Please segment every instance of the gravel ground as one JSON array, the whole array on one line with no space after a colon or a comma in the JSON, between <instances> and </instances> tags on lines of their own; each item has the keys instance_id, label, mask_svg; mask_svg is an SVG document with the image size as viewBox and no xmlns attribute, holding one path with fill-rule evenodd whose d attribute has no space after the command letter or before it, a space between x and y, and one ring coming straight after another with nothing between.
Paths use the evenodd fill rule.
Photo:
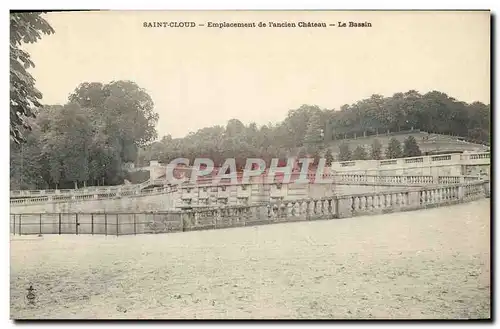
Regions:
<instances>
[{"instance_id":1,"label":"gravel ground","mask_svg":"<svg viewBox=\"0 0 500 329\"><path fill-rule=\"evenodd\" d=\"M302 318L365 319L373 318L394 319L425 319L490 318L490 206L489 199L455 206L409 212L326 221L292 223L253 227L171 234L130 236L75 236L11 237L11 319L52 319L63 318L94 319L245 318L287 319ZM30 283L35 289L36 305L29 305L25 296Z\"/></svg>"}]
</instances>

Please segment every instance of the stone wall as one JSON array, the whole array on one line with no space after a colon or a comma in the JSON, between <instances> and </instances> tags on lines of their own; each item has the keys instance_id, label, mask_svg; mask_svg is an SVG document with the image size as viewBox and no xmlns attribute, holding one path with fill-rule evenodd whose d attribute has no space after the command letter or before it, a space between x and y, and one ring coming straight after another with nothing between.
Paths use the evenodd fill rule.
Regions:
<instances>
[{"instance_id":1,"label":"stone wall","mask_svg":"<svg viewBox=\"0 0 500 329\"><path fill-rule=\"evenodd\" d=\"M398 190L407 186L386 186L347 184L264 184L201 186L184 187L174 190L158 188L155 193L149 192L142 195L131 195L100 198L87 197L77 198L68 198L60 200L31 199L11 201L11 213L19 214L38 213L67 213L78 212L82 213L95 212L129 212L164 211L190 207L215 207L229 205L248 205L283 200L292 200L306 198L316 198L341 194L360 193L367 191Z\"/></svg>"},{"instance_id":2,"label":"stone wall","mask_svg":"<svg viewBox=\"0 0 500 329\"><path fill-rule=\"evenodd\" d=\"M10 231L14 234L94 234L121 235L151 233L161 233L256 225L311 220L343 218L355 216L404 211L449 205L489 197L490 181L477 181L470 183L461 183L442 186L433 186L396 191L378 191L335 196L278 201L260 205L237 205L208 209L181 211L126 213L121 212L93 213L51 214L47 213L33 214L10 214Z\"/></svg>"}]
</instances>

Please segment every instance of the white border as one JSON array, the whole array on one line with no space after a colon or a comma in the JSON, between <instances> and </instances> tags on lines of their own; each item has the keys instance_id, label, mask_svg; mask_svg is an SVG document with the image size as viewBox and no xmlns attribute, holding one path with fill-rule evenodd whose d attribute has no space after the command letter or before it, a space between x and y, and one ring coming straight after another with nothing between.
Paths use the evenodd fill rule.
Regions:
<instances>
[{"instance_id":1,"label":"white border","mask_svg":"<svg viewBox=\"0 0 500 329\"><path fill-rule=\"evenodd\" d=\"M174 2L143 0L139 1L123 0L108 1L100 0L78 0L72 1L52 0L41 2L32 0L23 2L18 1L1 2L5 9L114 9L124 10L195 9L201 10L206 9L210 10L223 9L311 9L405 9L491 9L493 13L497 13L500 1L496 0L452 1L427 0L387 1L351 0L347 1L291 0L248 0L235 2L231 1L213 0L209 2L201 0L187 0ZM1 195L0 199L4 222L1 229L7 240L1 244L2 269L1 273L2 281L0 288L2 298L0 307L1 317L6 327L13 327L14 323L8 319L10 315L9 286L9 231L8 227L9 199L8 187L9 183L9 159L7 151L4 151L5 170L1 171ZM8 51L9 25L8 14L5 10L3 15L0 44L4 45L3 49L4 63L8 63ZM5 128L5 137L0 140L1 150L9 150L8 134L9 130L8 124L9 120L7 107L1 113L6 117L3 121ZM2 104L8 105L9 75L6 64L2 82ZM437 327L440 323L419 323L429 328ZM256 323L261 329L270 326L269 324ZM331 323L336 326L345 327L346 323ZM150 323L140 323L132 326L143 326ZM312 324L303 323L297 324L304 327ZM362 321L349 325L363 325ZM104 328L105 324L98 324L97 328ZM493 43L497 44L497 36L495 36ZM23 327L29 328L35 325L30 324ZM496 234L500 224L496 224ZM169 326L178 326L172 322ZM492 314L497 314L496 307ZM495 124L498 128L498 123L496 119ZM496 70L492 74L498 75ZM496 85L494 92L498 92ZM395 326L402 326L401 322ZM64 323L63 327L70 326ZM495 264L498 257L496 253ZM500 302L496 299L496 305ZM475 326L481 326L478 322ZM87 326L91 324L81 324Z\"/></svg>"}]
</instances>

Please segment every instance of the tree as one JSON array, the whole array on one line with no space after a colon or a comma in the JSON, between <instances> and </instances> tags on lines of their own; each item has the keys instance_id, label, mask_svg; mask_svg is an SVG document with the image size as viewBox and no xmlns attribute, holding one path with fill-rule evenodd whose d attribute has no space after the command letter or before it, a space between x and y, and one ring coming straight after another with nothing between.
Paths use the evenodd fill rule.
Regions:
<instances>
[{"instance_id":1,"label":"tree","mask_svg":"<svg viewBox=\"0 0 500 329\"><path fill-rule=\"evenodd\" d=\"M393 137L393 138L390 139L389 144L386 151L386 158L390 159L401 158L403 154L403 153L401 149L401 145L400 141Z\"/></svg>"},{"instance_id":2,"label":"tree","mask_svg":"<svg viewBox=\"0 0 500 329\"><path fill-rule=\"evenodd\" d=\"M288 112L287 116L283 122L283 127L286 134L286 142L282 145L285 147L291 147L302 146L305 141L311 118L316 115L318 116L321 123L321 116L322 112L318 106L313 105L313 106L304 104L297 109L291 110Z\"/></svg>"},{"instance_id":3,"label":"tree","mask_svg":"<svg viewBox=\"0 0 500 329\"><path fill-rule=\"evenodd\" d=\"M360 145L358 145L354 151L352 155L352 159L355 160L366 160L367 158L367 153L364 147Z\"/></svg>"},{"instance_id":4,"label":"tree","mask_svg":"<svg viewBox=\"0 0 500 329\"><path fill-rule=\"evenodd\" d=\"M323 140L322 132L323 126L320 115L319 114L315 114L310 117L307 127L307 130L304 139L304 143L308 145L316 145L322 142Z\"/></svg>"},{"instance_id":5,"label":"tree","mask_svg":"<svg viewBox=\"0 0 500 329\"><path fill-rule=\"evenodd\" d=\"M339 146L339 153L338 157L339 161L348 161L352 160L352 155L348 144L344 143Z\"/></svg>"},{"instance_id":6,"label":"tree","mask_svg":"<svg viewBox=\"0 0 500 329\"><path fill-rule=\"evenodd\" d=\"M374 139L372 143L370 157L375 160L380 160L382 157L382 145L378 139Z\"/></svg>"},{"instance_id":7,"label":"tree","mask_svg":"<svg viewBox=\"0 0 500 329\"><path fill-rule=\"evenodd\" d=\"M43 152L49 160L50 176L53 182L57 185L62 180L69 182L73 182L75 188L78 188L78 182L86 183L89 178L89 163L90 159L89 154L92 137L92 128L88 113L82 110L77 103L69 103L63 107L52 112L48 128L43 137Z\"/></svg>"},{"instance_id":8,"label":"tree","mask_svg":"<svg viewBox=\"0 0 500 329\"><path fill-rule=\"evenodd\" d=\"M104 85L100 83L81 83L69 97L70 102L77 103L80 107L85 109L90 112L91 119L95 124L105 126L108 134L116 137L121 145L122 157L126 160L135 160L135 154L123 153L126 150L130 150L134 153L134 148L127 148L127 146L133 145L137 147L142 146L156 139L157 135L155 126L158 120L158 114L154 112L154 103L148 93L134 82L125 80L120 80Z\"/></svg>"},{"instance_id":9,"label":"tree","mask_svg":"<svg viewBox=\"0 0 500 329\"><path fill-rule=\"evenodd\" d=\"M34 118L38 109L42 107L40 102L42 95L35 87L35 80L27 70L35 65L30 58L29 53L19 47L24 43L35 43L41 38L41 34L52 34L54 31L47 21L41 17L41 13L11 13L10 16L10 137L15 143L19 143L24 140L23 135L23 129L30 130L31 128L26 119L30 117Z\"/></svg>"},{"instance_id":10,"label":"tree","mask_svg":"<svg viewBox=\"0 0 500 329\"><path fill-rule=\"evenodd\" d=\"M413 136L409 136L409 137L405 139L404 143L403 152L403 157L412 157L419 156L422 154L418 144L416 140Z\"/></svg>"},{"instance_id":11,"label":"tree","mask_svg":"<svg viewBox=\"0 0 500 329\"><path fill-rule=\"evenodd\" d=\"M334 161L334 159L331 151L329 148L326 150L325 157L325 161L327 166L330 166Z\"/></svg>"},{"instance_id":12,"label":"tree","mask_svg":"<svg viewBox=\"0 0 500 329\"><path fill-rule=\"evenodd\" d=\"M320 157L320 152L319 148L316 145L312 145L307 148L307 153L309 157L313 159L313 165L318 165Z\"/></svg>"}]
</instances>

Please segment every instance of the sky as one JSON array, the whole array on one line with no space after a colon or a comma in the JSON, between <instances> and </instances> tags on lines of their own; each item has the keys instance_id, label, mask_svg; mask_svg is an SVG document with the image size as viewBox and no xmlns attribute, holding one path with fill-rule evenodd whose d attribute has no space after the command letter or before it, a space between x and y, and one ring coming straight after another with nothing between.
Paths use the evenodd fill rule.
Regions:
<instances>
[{"instance_id":1,"label":"sky","mask_svg":"<svg viewBox=\"0 0 500 329\"><path fill-rule=\"evenodd\" d=\"M147 91L155 103L155 111L160 115L157 127L159 137L168 134L174 137L182 137L203 127L226 124L229 119L236 118L247 124L254 121L259 125L283 120L289 110L298 108L303 104L317 105L321 108L338 109L344 104L350 104L374 94L389 95L414 89L422 93L434 90L442 91L461 101L490 103L490 12L418 12L252 11L110 11L106 12L79 12L49 13L44 16L57 32L27 47L36 66L31 72L36 80L36 86L43 94L43 104L64 104L72 91L82 82L109 82L115 80L132 80ZM208 28L208 22L231 22L323 22L336 25L340 22L371 22L371 28L342 28L337 26L324 28ZM192 22L206 25L193 28L144 28L143 22Z\"/></svg>"}]
</instances>

